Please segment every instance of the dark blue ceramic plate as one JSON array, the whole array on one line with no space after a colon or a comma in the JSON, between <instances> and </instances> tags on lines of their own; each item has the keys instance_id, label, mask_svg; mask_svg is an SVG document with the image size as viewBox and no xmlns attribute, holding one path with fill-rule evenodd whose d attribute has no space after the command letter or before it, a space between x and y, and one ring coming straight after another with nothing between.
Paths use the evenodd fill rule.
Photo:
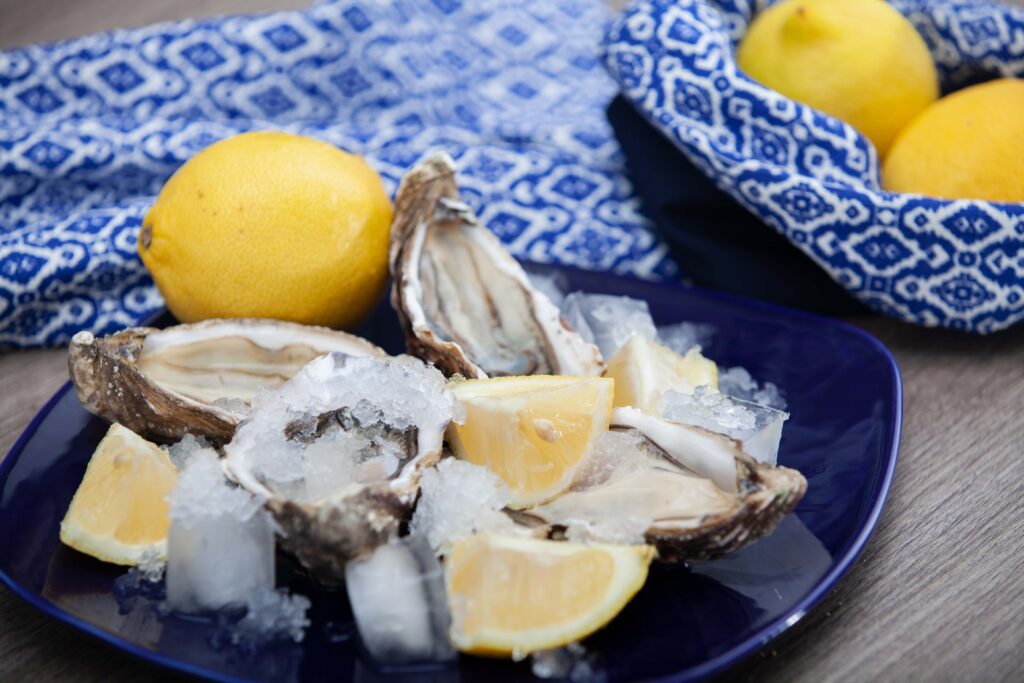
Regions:
<instances>
[{"instance_id":1,"label":"dark blue ceramic plate","mask_svg":"<svg viewBox=\"0 0 1024 683\"><path fill-rule=\"evenodd\" d=\"M804 473L809 483L806 498L774 534L724 560L693 566L655 566L643 590L608 627L585 642L610 681L649 679L692 681L712 675L751 653L800 619L835 583L859 553L879 517L895 466L901 418L901 385L897 366L888 351L872 337L847 325L756 302L675 286L658 285L574 270L563 270L572 289L628 295L647 300L659 325L684 320L711 323L718 331L706 352L724 366L744 365L759 379L773 381L784 389L792 416L785 429L779 461ZM280 583L312 598L311 625L302 644L281 644L254 654L219 645L217 626L199 619L160 618L143 599L118 602L111 589L122 569L95 561L59 544L58 526L93 450L108 426L82 409L67 385L40 411L0 466L0 580L36 608L136 656L181 671L217 680L274 681L420 681L469 680L514 681L530 678L529 665L467 657L447 671L380 671L361 652L344 593L315 588L285 557L279 563ZM362 332L391 352L403 349L394 315L384 304Z\"/></svg>"}]
</instances>

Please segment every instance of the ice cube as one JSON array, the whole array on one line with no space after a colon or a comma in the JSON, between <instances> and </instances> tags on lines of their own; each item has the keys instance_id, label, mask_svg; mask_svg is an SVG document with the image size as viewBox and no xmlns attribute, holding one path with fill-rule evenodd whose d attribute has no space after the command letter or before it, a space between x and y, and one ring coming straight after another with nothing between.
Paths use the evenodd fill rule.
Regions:
<instances>
[{"instance_id":1,"label":"ice cube","mask_svg":"<svg viewBox=\"0 0 1024 683\"><path fill-rule=\"evenodd\" d=\"M785 410L787 406L786 401L777 385L771 382L766 382L761 386L744 367L732 367L720 371L719 378L719 390L723 393L736 398L764 405L780 410Z\"/></svg>"},{"instance_id":2,"label":"ice cube","mask_svg":"<svg viewBox=\"0 0 1024 683\"><path fill-rule=\"evenodd\" d=\"M476 532L504 530L512 526L511 520L500 510L507 505L511 497L510 491L501 479L487 468L454 458L445 458L435 467L424 471L421 478L421 494L411 525L413 532L424 536L435 551L442 552L447 545L458 538Z\"/></svg>"},{"instance_id":3,"label":"ice cube","mask_svg":"<svg viewBox=\"0 0 1024 683\"><path fill-rule=\"evenodd\" d=\"M683 356L691 349L695 347L706 348L710 345L716 331L714 325L684 321L674 324L657 327L657 341Z\"/></svg>"},{"instance_id":4,"label":"ice cube","mask_svg":"<svg viewBox=\"0 0 1024 683\"><path fill-rule=\"evenodd\" d=\"M215 453L207 448L192 455L170 496L171 527L168 536L166 579L168 606L175 611L196 612L216 610L229 606L244 606L252 593L274 589L274 531L271 519L262 507L262 500L228 483Z\"/></svg>"},{"instance_id":5,"label":"ice cube","mask_svg":"<svg viewBox=\"0 0 1024 683\"><path fill-rule=\"evenodd\" d=\"M656 336L657 332L646 301L620 296L574 292L565 297L561 307L562 317L587 340L597 345L605 358L609 358L634 334L653 340Z\"/></svg>"},{"instance_id":6,"label":"ice cube","mask_svg":"<svg viewBox=\"0 0 1024 683\"><path fill-rule=\"evenodd\" d=\"M362 643L374 659L393 664L403 664L448 661L456 656L448 635L450 617L441 566L429 544L423 536L413 535L380 547L371 555L348 563L346 567L346 583L349 599Z\"/></svg>"},{"instance_id":7,"label":"ice cube","mask_svg":"<svg viewBox=\"0 0 1024 683\"><path fill-rule=\"evenodd\" d=\"M748 454L759 462L775 465L784 422L789 418L789 414L771 407L731 397L699 386L692 395L674 391L666 392L663 399L663 416L670 420L724 434L740 441Z\"/></svg>"},{"instance_id":8,"label":"ice cube","mask_svg":"<svg viewBox=\"0 0 1024 683\"><path fill-rule=\"evenodd\" d=\"M547 296L556 307L561 306L566 294L568 286L567 279L564 274L556 271L549 273L533 272L528 270L527 273L530 283L533 288Z\"/></svg>"}]
</instances>

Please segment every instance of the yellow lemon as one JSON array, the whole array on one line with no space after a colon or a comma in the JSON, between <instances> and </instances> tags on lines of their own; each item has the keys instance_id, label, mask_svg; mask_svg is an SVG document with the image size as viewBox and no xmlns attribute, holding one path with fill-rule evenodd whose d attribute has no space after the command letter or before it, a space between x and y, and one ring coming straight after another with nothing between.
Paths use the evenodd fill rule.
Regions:
<instances>
[{"instance_id":1,"label":"yellow lemon","mask_svg":"<svg viewBox=\"0 0 1024 683\"><path fill-rule=\"evenodd\" d=\"M605 625L615 617L644 584L655 551L649 546L584 545L544 540L486 535L467 536L455 542L446 564L446 579L452 616L451 639L461 651L479 654L522 656L535 651L557 647L582 639Z\"/></svg>"},{"instance_id":2,"label":"yellow lemon","mask_svg":"<svg viewBox=\"0 0 1024 683\"><path fill-rule=\"evenodd\" d=\"M690 393L698 386L718 387L718 370L716 364L702 355L698 346L691 349L683 356L658 343L635 334L607 361L605 376L615 379L614 407L635 407L646 413L660 415L662 410L662 397L667 390L676 390Z\"/></svg>"},{"instance_id":3,"label":"yellow lemon","mask_svg":"<svg viewBox=\"0 0 1024 683\"><path fill-rule=\"evenodd\" d=\"M137 564L145 550L154 550L162 557L166 555L166 541L170 523L168 497L177 480L177 472L166 452L118 424L114 424L100 443L91 458L82 481L60 526L60 540L67 545L103 561L126 565Z\"/></svg>"},{"instance_id":4,"label":"yellow lemon","mask_svg":"<svg viewBox=\"0 0 1024 683\"><path fill-rule=\"evenodd\" d=\"M191 158L168 180L144 220L138 250L172 313L183 323L218 317L256 317L349 328L358 324L378 302L387 278L387 255L392 207L377 173L361 159L322 141L279 132L258 132L239 135L210 146Z\"/></svg>"},{"instance_id":5,"label":"yellow lemon","mask_svg":"<svg viewBox=\"0 0 1024 683\"><path fill-rule=\"evenodd\" d=\"M894 143L883 167L882 185L889 191L918 193L943 198L966 198L1010 202L1024 202L1024 79L1001 79L969 87L946 96L927 109L906 127Z\"/></svg>"},{"instance_id":6,"label":"yellow lemon","mask_svg":"<svg viewBox=\"0 0 1024 683\"><path fill-rule=\"evenodd\" d=\"M614 380L606 378L537 375L528 377L505 377L458 382L448 386L466 409L467 415L464 424L451 424L447 439L457 457L489 468L509 486L512 494L511 507L522 508L551 499L567 488L596 435L608 430L614 390Z\"/></svg>"},{"instance_id":7,"label":"yellow lemon","mask_svg":"<svg viewBox=\"0 0 1024 683\"><path fill-rule=\"evenodd\" d=\"M785 95L847 122L871 140L880 156L884 156L896 135L911 119L939 97L937 72L926 45L911 23L883 0L785 0L766 9L755 18L739 47L737 57L740 68L757 81Z\"/></svg>"}]
</instances>

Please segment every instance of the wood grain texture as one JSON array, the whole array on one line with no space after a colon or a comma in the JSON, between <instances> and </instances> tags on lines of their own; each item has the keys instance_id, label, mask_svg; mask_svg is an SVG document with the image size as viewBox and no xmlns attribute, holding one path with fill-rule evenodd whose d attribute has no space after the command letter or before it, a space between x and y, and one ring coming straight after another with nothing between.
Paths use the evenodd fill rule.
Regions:
<instances>
[{"instance_id":1,"label":"wood grain texture","mask_svg":"<svg viewBox=\"0 0 1024 683\"><path fill-rule=\"evenodd\" d=\"M917 328L886 320L867 319L855 321L882 340L895 354L903 372L905 393L904 431L894 485L880 523L863 556L826 599L769 647L719 678L724 682L755 681L1024 681L1024 421L1024 336L1019 330L983 338ZM92 683L180 680L35 613L7 591L0 588L0 681ZM0 47L65 38L88 32L183 17L301 7L301 0L179 0L173 3L124 0L0 0ZM6 452L33 415L66 378L65 350L0 353L0 454Z\"/></svg>"}]
</instances>

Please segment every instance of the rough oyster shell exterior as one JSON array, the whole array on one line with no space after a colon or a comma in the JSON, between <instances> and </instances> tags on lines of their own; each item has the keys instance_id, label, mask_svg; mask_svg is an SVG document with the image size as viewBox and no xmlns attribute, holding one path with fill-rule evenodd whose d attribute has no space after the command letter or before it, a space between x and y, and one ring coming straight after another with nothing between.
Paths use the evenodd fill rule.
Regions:
<instances>
[{"instance_id":1,"label":"rough oyster shell exterior","mask_svg":"<svg viewBox=\"0 0 1024 683\"><path fill-rule=\"evenodd\" d=\"M74 336L69 347L69 373L81 404L92 413L121 424L145 438L166 443L179 440L187 434L203 436L216 446L228 442L246 411L238 404L217 405L185 395L158 383L141 368L139 362L148 341L170 346L187 343L191 340L215 341L219 338L239 337L252 341L257 346L268 340L278 343L286 341L310 346L318 352L342 351L354 355L387 356L379 347L358 337L343 332L279 321L252 319L213 320L161 329L144 327L130 328L99 338L87 332L80 332Z\"/></svg>"}]
</instances>

